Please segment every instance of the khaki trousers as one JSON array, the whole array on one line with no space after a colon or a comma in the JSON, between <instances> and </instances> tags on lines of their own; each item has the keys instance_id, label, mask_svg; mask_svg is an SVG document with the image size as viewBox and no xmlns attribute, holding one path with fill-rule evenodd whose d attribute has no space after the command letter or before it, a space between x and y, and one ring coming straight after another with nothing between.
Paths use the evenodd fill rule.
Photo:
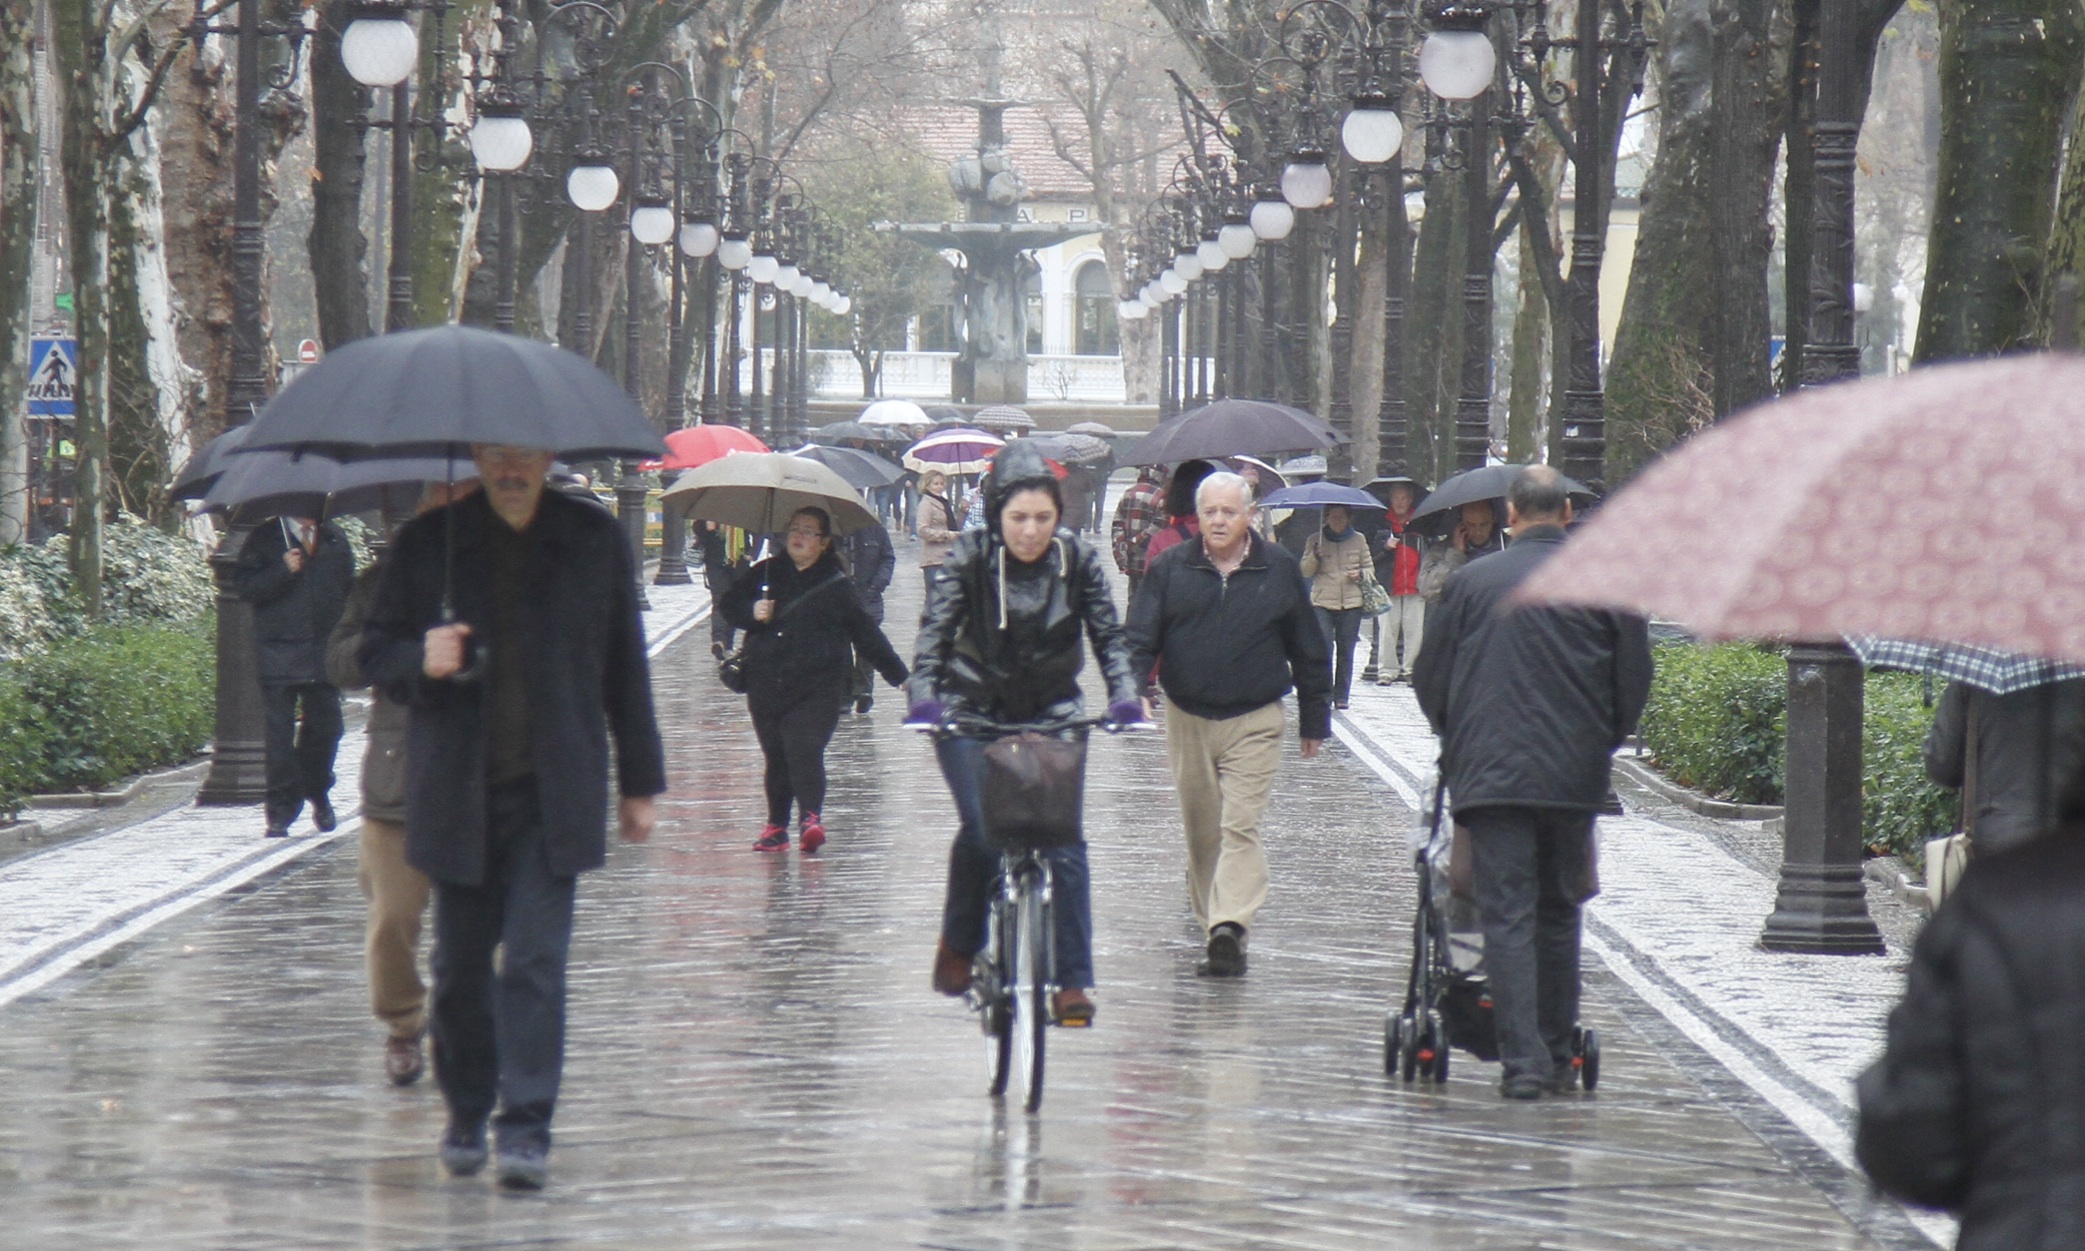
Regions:
<instances>
[{"instance_id":1,"label":"khaki trousers","mask_svg":"<svg viewBox=\"0 0 2085 1251\"><path fill-rule=\"evenodd\" d=\"M406 862L404 825L365 817L362 828L359 856L359 882L368 906L366 937L366 958L372 1010L394 1038L419 1038L425 1026L427 990L418 968L416 953L431 891L429 879Z\"/></svg>"},{"instance_id":2,"label":"khaki trousers","mask_svg":"<svg viewBox=\"0 0 2085 1251\"><path fill-rule=\"evenodd\" d=\"M1219 720L1200 718L1169 704L1165 717L1168 749L1185 828L1188 894L1196 916L1205 929L1229 922L1249 930L1267 894L1268 869L1258 830L1280 761L1284 716L1278 701L1241 716Z\"/></svg>"}]
</instances>

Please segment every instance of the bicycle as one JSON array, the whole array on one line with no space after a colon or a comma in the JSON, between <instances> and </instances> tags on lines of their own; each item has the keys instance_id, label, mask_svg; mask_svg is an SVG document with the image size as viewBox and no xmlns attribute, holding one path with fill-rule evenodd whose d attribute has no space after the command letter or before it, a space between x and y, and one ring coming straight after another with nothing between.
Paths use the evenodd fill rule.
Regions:
<instances>
[{"instance_id":1,"label":"bicycle","mask_svg":"<svg viewBox=\"0 0 2085 1251\"><path fill-rule=\"evenodd\" d=\"M1004 1097L1015 1073L1021 1074L1023 1107L1030 1113L1038 1111L1042 1100L1047 1028L1056 1024L1049 1005L1057 991L1054 934L1054 887L1047 851L1070 840L1037 837L1039 827L1025 814L997 813L1011 819L995 821L991 786L986 786L985 839L1000 851L1000 872L988 913L986 946L976 954L965 1004L977 1015L985 1038L989 1096ZM1083 771L1087 732L1097 726L1116 731L1151 728L1146 722L1119 726L1102 718L1081 718L1015 726L972 716L957 716L937 726L913 727L942 737L959 736L997 740L1025 736L1076 744L1078 802L1083 803Z\"/></svg>"}]
</instances>

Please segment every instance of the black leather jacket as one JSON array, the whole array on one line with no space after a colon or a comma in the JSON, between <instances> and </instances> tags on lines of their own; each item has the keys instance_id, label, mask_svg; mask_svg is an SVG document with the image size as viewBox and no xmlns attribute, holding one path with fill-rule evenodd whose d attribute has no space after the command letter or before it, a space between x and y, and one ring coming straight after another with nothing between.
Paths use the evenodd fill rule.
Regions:
<instances>
[{"instance_id":1,"label":"black leather jacket","mask_svg":"<svg viewBox=\"0 0 2085 1251\"><path fill-rule=\"evenodd\" d=\"M1005 723L1024 723L1078 717L1084 710L1077 679L1087 641L1098 659L1110 702L1139 698L1128 646L1113 602L1105 562L1097 551L1069 530L1059 529L1051 549L1033 566L1009 558L1003 544L987 530L964 531L950 551L924 610L908 692L914 702L938 698L954 712L967 712Z\"/></svg>"}]
</instances>

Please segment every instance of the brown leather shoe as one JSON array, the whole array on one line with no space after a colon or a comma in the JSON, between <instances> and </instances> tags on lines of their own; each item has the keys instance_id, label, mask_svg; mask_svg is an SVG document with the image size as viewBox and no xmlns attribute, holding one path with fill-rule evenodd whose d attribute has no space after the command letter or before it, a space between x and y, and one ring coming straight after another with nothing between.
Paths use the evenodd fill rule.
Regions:
<instances>
[{"instance_id":1,"label":"brown leather shoe","mask_svg":"<svg viewBox=\"0 0 2085 1251\"><path fill-rule=\"evenodd\" d=\"M932 987L938 993L952 997L961 996L968 991L972 980L971 958L954 953L944 940L937 947L932 976Z\"/></svg>"},{"instance_id":2,"label":"brown leather shoe","mask_svg":"<svg viewBox=\"0 0 2085 1251\"><path fill-rule=\"evenodd\" d=\"M397 1086L407 1086L418 1082L424 1074L425 1065L421 1039L416 1037L393 1037L388 1040L385 1051L385 1071L390 1082Z\"/></svg>"},{"instance_id":3,"label":"brown leather shoe","mask_svg":"<svg viewBox=\"0 0 2085 1251\"><path fill-rule=\"evenodd\" d=\"M1095 1005L1086 990L1078 988L1065 988L1054 993L1052 999L1052 1017L1060 1027L1073 1028L1091 1027L1096 1014Z\"/></svg>"}]
</instances>

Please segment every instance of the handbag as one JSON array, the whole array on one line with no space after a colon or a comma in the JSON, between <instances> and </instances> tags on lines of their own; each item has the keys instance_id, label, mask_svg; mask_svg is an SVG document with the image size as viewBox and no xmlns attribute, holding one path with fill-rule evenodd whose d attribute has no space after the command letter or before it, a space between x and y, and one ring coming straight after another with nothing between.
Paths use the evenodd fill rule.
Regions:
<instances>
[{"instance_id":1,"label":"handbag","mask_svg":"<svg viewBox=\"0 0 2085 1251\"><path fill-rule=\"evenodd\" d=\"M1972 699L1968 707L1963 787L1959 797L1960 829L1944 837L1928 840L1925 845L1925 884L1930 905L1936 909L1956 887L1972 856L1975 811L1979 802L1978 767L1980 718L1977 703Z\"/></svg>"},{"instance_id":2,"label":"handbag","mask_svg":"<svg viewBox=\"0 0 2085 1251\"><path fill-rule=\"evenodd\" d=\"M1083 733L1066 739L1028 731L997 739L984 747L983 832L986 843L1001 851L1074 845L1083 841L1083 791L1087 746Z\"/></svg>"},{"instance_id":3,"label":"handbag","mask_svg":"<svg viewBox=\"0 0 2085 1251\"><path fill-rule=\"evenodd\" d=\"M1366 617L1377 617L1389 612L1392 606L1392 597L1388 591L1375 576L1372 570L1364 569L1361 576L1362 605L1361 610Z\"/></svg>"},{"instance_id":4,"label":"handbag","mask_svg":"<svg viewBox=\"0 0 2085 1251\"><path fill-rule=\"evenodd\" d=\"M747 694L750 685L745 644L741 643L717 661L717 674L719 682L728 690L736 694ZM777 624L792 611L823 590L846 580L844 575L836 573L822 582L798 595L796 599L781 607L767 624L771 627Z\"/></svg>"}]
</instances>

